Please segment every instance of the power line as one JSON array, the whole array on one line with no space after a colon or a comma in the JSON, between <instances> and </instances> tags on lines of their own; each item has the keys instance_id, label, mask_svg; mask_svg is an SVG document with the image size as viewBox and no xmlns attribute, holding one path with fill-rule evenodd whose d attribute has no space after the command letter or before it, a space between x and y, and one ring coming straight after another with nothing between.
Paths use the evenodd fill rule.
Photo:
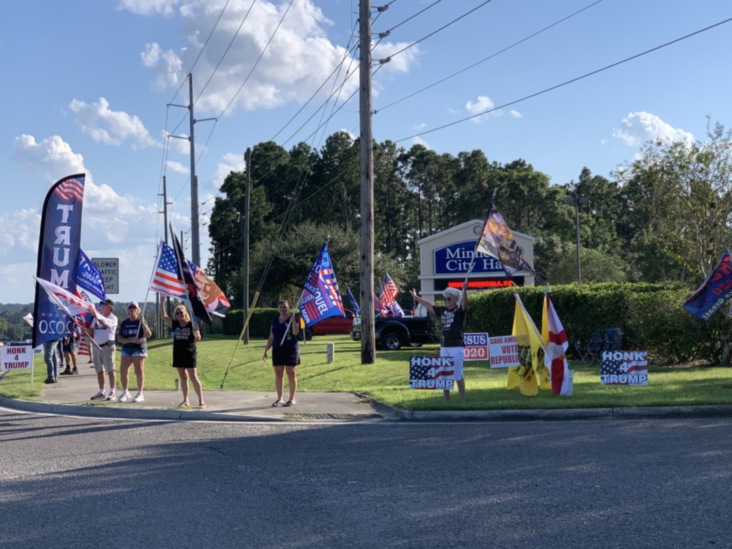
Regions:
<instances>
[{"instance_id":1,"label":"power line","mask_svg":"<svg viewBox=\"0 0 732 549\"><path fill-rule=\"evenodd\" d=\"M489 60L529 40L562 23L592 7L603 1L597 0L596 1L553 23L486 57L474 63L431 84L378 109L374 110L374 114L384 110L404 101L438 85Z\"/></svg>"},{"instance_id":2,"label":"power line","mask_svg":"<svg viewBox=\"0 0 732 549\"><path fill-rule=\"evenodd\" d=\"M447 124L406 137L395 140L396 143L429 134L464 122L499 110L541 95L560 88L602 72L661 49L717 27L732 21L732 17L724 20L655 47L635 55L626 58L572 79L523 97L519 99L508 102L501 105Z\"/></svg>"},{"instance_id":3,"label":"power line","mask_svg":"<svg viewBox=\"0 0 732 549\"><path fill-rule=\"evenodd\" d=\"M460 20L471 14L480 8L491 2L493 0L486 0L474 8L463 14L416 41L408 45L383 59L377 60L381 64L391 62L392 58L415 46L428 38L429 38Z\"/></svg>"},{"instance_id":4,"label":"power line","mask_svg":"<svg viewBox=\"0 0 732 549\"><path fill-rule=\"evenodd\" d=\"M436 1L396 25L385 31L377 34L379 38L384 38L390 35L392 31L393 31L404 24L420 15L426 11L442 1L443 0L436 0Z\"/></svg>"}]
</instances>

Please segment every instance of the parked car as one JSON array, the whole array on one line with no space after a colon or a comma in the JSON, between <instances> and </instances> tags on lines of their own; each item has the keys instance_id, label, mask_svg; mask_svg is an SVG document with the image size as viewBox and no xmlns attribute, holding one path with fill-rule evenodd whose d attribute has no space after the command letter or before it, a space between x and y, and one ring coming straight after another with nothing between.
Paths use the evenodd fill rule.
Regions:
<instances>
[{"instance_id":1,"label":"parked car","mask_svg":"<svg viewBox=\"0 0 732 549\"><path fill-rule=\"evenodd\" d=\"M376 345L387 350L397 350L404 346L409 345L413 347L418 347L425 343L440 343L440 333L430 316L377 317L375 319ZM356 318L351 336L355 340L361 340L361 327L360 318Z\"/></svg>"},{"instance_id":2,"label":"parked car","mask_svg":"<svg viewBox=\"0 0 732 549\"><path fill-rule=\"evenodd\" d=\"M326 318L318 322L305 330L305 336L309 341L315 335L330 335L349 334L353 331L354 313L348 309L344 309L346 317L335 316Z\"/></svg>"}]
</instances>

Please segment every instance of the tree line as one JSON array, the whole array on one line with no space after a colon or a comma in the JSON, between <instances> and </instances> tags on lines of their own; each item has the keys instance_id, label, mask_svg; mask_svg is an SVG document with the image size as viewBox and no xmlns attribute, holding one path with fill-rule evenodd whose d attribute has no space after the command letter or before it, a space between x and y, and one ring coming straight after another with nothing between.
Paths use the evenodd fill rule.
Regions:
<instances>
[{"instance_id":1,"label":"tree line","mask_svg":"<svg viewBox=\"0 0 732 549\"><path fill-rule=\"evenodd\" d=\"M729 240L732 209L732 136L722 125L709 123L704 140L693 142L647 142L634 160L619 167L608 179L583 167L576 180L552 185L549 176L521 158L508 163L492 162L483 150L441 154L418 143L407 149L388 140L374 143L375 276L388 272L402 290L419 285L419 239L470 220L485 218L494 190L497 206L510 228L535 237L535 270L552 285L576 281L576 212L578 208L582 282L682 282L697 285L710 271ZM212 245L208 269L236 307L242 304L244 205L247 176L251 182L249 231L250 299L255 290L261 290L260 304L266 306L282 296L297 302L303 283L326 236L330 237L329 247L342 292L346 284L355 290L359 280L360 198L360 149L358 139L341 130L328 136L320 150L301 142L288 150L271 141L255 145L245 171L229 173L213 206L208 227Z\"/></svg>"}]
</instances>

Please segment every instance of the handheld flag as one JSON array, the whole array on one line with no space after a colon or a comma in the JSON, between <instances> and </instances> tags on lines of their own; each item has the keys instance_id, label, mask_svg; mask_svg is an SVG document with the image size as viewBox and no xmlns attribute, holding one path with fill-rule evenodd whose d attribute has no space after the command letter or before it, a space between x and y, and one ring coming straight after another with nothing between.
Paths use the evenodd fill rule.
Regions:
<instances>
[{"instance_id":1,"label":"handheld flag","mask_svg":"<svg viewBox=\"0 0 732 549\"><path fill-rule=\"evenodd\" d=\"M526 261L523 250L518 244L503 218L496 208L492 203L476 247L476 251L486 254L500 261L507 276L512 276L515 272L525 269L535 274Z\"/></svg>"},{"instance_id":2,"label":"handheld flag","mask_svg":"<svg viewBox=\"0 0 732 549\"><path fill-rule=\"evenodd\" d=\"M397 288L394 282L387 272L386 274L385 272L384 283L382 290L381 299L381 303L383 307L391 307L395 302L398 292Z\"/></svg>"},{"instance_id":3,"label":"handheld flag","mask_svg":"<svg viewBox=\"0 0 732 549\"><path fill-rule=\"evenodd\" d=\"M326 318L334 316L345 316L341 297L328 250L328 241L326 240L316 260L309 276L304 286L299 308L307 328Z\"/></svg>"},{"instance_id":4,"label":"handheld flag","mask_svg":"<svg viewBox=\"0 0 732 549\"><path fill-rule=\"evenodd\" d=\"M38 285L37 288L43 290L51 303L62 309L67 316L71 317L71 320L78 315L92 314L99 319L98 313L92 303L91 303L61 287L46 280L33 276ZM57 326L60 323L56 322ZM67 325L67 332L69 330Z\"/></svg>"},{"instance_id":5,"label":"handheld flag","mask_svg":"<svg viewBox=\"0 0 732 549\"><path fill-rule=\"evenodd\" d=\"M346 284L347 293L350 303L353 309L354 314L359 315L360 315L360 308L358 304L349 287Z\"/></svg>"},{"instance_id":6,"label":"handheld flag","mask_svg":"<svg viewBox=\"0 0 732 549\"><path fill-rule=\"evenodd\" d=\"M50 281L54 284L73 293L76 289L85 178L85 174L76 174L59 180L50 189L46 196L41 214L41 221L36 278ZM36 320L33 330L32 343L34 347L46 342L59 339L69 333L69 323L64 314L60 313L54 302L40 284L36 288L33 316ZM52 321L55 328L50 329Z\"/></svg>"},{"instance_id":7,"label":"handheld flag","mask_svg":"<svg viewBox=\"0 0 732 549\"><path fill-rule=\"evenodd\" d=\"M704 282L689 298L684 305L685 310L707 322L732 297L732 259L729 249L725 249L716 266Z\"/></svg>"},{"instance_id":8,"label":"handheld flag","mask_svg":"<svg viewBox=\"0 0 732 549\"><path fill-rule=\"evenodd\" d=\"M190 267L193 274L201 299L209 313L218 316L223 317L224 315L217 311L221 308L226 309L230 309L230 303L218 285L201 269L191 262L188 261Z\"/></svg>"},{"instance_id":9,"label":"handheld flag","mask_svg":"<svg viewBox=\"0 0 732 549\"><path fill-rule=\"evenodd\" d=\"M180 277L178 263L173 248L161 241L154 273L150 286L150 290L158 292L166 296L180 298L186 295L185 285Z\"/></svg>"},{"instance_id":10,"label":"handheld flag","mask_svg":"<svg viewBox=\"0 0 732 549\"><path fill-rule=\"evenodd\" d=\"M516 305L512 331L512 335L516 336L519 356L520 366L508 368L507 389L519 388L520 392L527 396L537 396L539 387L546 389L551 389L549 373L544 366L543 356L545 351L540 334L524 307L519 295L515 293Z\"/></svg>"},{"instance_id":11,"label":"handheld flag","mask_svg":"<svg viewBox=\"0 0 732 549\"><path fill-rule=\"evenodd\" d=\"M198 290L190 265L186 259L181 245L172 229L171 234L173 242L173 247L178 264L180 276L185 286L185 293L190 303L194 315L209 325L213 323L208 311L202 300L201 296Z\"/></svg>"},{"instance_id":12,"label":"handheld flag","mask_svg":"<svg viewBox=\"0 0 732 549\"><path fill-rule=\"evenodd\" d=\"M547 293L543 302L542 318L542 340L546 349L544 364L551 374L552 393L558 395L571 396L573 387L573 374L569 369L566 353L569 346L567 335L552 303Z\"/></svg>"},{"instance_id":13,"label":"handheld flag","mask_svg":"<svg viewBox=\"0 0 732 549\"><path fill-rule=\"evenodd\" d=\"M84 252L80 248L79 255L77 278L77 286L82 289L90 293L98 299L103 300L107 299L103 277L101 273L94 263L90 260Z\"/></svg>"}]
</instances>

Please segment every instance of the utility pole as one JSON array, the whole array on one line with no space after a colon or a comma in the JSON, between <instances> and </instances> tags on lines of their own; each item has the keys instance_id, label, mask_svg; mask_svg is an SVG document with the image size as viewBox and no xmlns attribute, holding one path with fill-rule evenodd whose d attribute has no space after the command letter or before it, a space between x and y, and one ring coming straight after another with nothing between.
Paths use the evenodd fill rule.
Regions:
<instances>
[{"instance_id":1,"label":"utility pole","mask_svg":"<svg viewBox=\"0 0 732 549\"><path fill-rule=\"evenodd\" d=\"M189 73L189 119L190 131L189 135L190 147L190 162L191 206L191 226L192 248L192 259L193 263L200 267L199 217L198 188L197 177L195 171L195 145L194 132L195 120L194 115L192 73Z\"/></svg>"},{"instance_id":2,"label":"utility pole","mask_svg":"<svg viewBox=\"0 0 732 549\"><path fill-rule=\"evenodd\" d=\"M242 273L243 283L243 318L245 323L248 317L249 311L249 240L250 218L250 199L251 177L251 149L247 148L244 155L246 174L245 193L244 198L242 227L243 233ZM249 344L249 328L247 324L242 340L244 344Z\"/></svg>"},{"instance_id":3,"label":"utility pole","mask_svg":"<svg viewBox=\"0 0 732 549\"><path fill-rule=\"evenodd\" d=\"M169 203L167 199L167 184L166 177L164 174L163 179L163 190L162 194L163 200L163 211L158 213L162 213L164 217L164 240L167 245L168 243L168 232L167 209ZM156 302L157 306L156 311L157 318L156 329L156 337L161 337L164 332L164 328L162 316L160 312L161 295L156 292ZM163 301L167 301L167 298L163 298Z\"/></svg>"},{"instance_id":4,"label":"utility pole","mask_svg":"<svg viewBox=\"0 0 732 549\"><path fill-rule=\"evenodd\" d=\"M374 228L373 149L371 89L371 0L360 0L359 20L360 42L360 178L361 189L360 198L361 230L360 253L360 270L361 328L361 364L373 364L375 360L374 286Z\"/></svg>"}]
</instances>

